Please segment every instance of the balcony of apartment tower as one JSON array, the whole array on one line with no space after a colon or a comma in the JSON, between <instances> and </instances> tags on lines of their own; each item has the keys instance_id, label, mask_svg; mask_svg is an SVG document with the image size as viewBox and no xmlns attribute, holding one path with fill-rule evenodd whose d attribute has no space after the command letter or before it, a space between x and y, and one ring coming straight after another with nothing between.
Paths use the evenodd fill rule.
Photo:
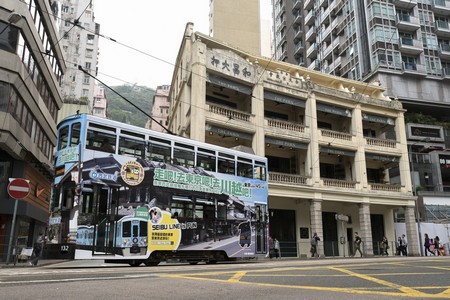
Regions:
<instances>
[{"instance_id":1,"label":"balcony of apartment tower","mask_svg":"<svg viewBox=\"0 0 450 300\"><path fill-rule=\"evenodd\" d=\"M419 29L420 27L420 22L419 18L413 15L412 10L400 10L398 11L397 12L396 21L396 25L399 30L411 31L415 31Z\"/></svg>"},{"instance_id":2,"label":"balcony of apartment tower","mask_svg":"<svg viewBox=\"0 0 450 300\"><path fill-rule=\"evenodd\" d=\"M302 10L298 9L297 10L293 10L293 24L301 26L303 22L303 17Z\"/></svg>"},{"instance_id":3,"label":"balcony of apartment tower","mask_svg":"<svg viewBox=\"0 0 450 300\"><path fill-rule=\"evenodd\" d=\"M450 0L431 0L432 8L433 12L437 15L448 16L450 16Z\"/></svg>"},{"instance_id":4,"label":"balcony of apartment tower","mask_svg":"<svg viewBox=\"0 0 450 300\"><path fill-rule=\"evenodd\" d=\"M292 0L293 2L293 10L302 9L303 0Z\"/></svg>"},{"instance_id":5,"label":"balcony of apartment tower","mask_svg":"<svg viewBox=\"0 0 450 300\"><path fill-rule=\"evenodd\" d=\"M423 44L422 40L420 40L416 39L414 35L409 33L401 33L400 31L399 46L399 50L400 50L402 54L412 55L414 56L418 55L423 52Z\"/></svg>"},{"instance_id":6,"label":"balcony of apartment tower","mask_svg":"<svg viewBox=\"0 0 450 300\"><path fill-rule=\"evenodd\" d=\"M304 0L304 2L303 6L304 10L311 10L309 9L313 8L314 4L315 4L315 0Z\"/></svg>"},{"instance_id":7,"label":"balcony of apartment tower","mask_svg":"<svg viewBox=\"0 0 450 300\"><path fill-rule=\"evenodd\" d=\"M438 52L439 56L441 59L441 61L450 61L450 39L438 39Z\"/></svg>"},{"instance_id":8,"label":"balcony of apartment tower","mask_svg":"<svg viewBox=\"0 0 450 300\"><path fill-rule=\"evenodd\" d=\"M229 79L219 75L212 74L208 74L206 86L206 141L223 146L230 147L242 145L251 147L251 142L254 130L252 125L251 102L251 97L252 91L251 87L240 82Z\"/></svg>"},{"instance_id":9,"label":"balcony of apartment tower","mask_svg":"<svg viewBox=\"0 0 450 300\"><path fill-rule=\"evenodd\" d=\"M406 74L418 76L425 76L427 75L426 68L424 64L420 63L420 56L408 55L402 55L403 72Z\"/></svg>"},{"instance_id":10,"label":"balcony of apartment tower","mask_svg":"<svg viewBox=\"0 0 450 300\"><path fill-rule=\"evenodd\" d=\"M316 10L313 8L309 10L304 19L305 25L310 26L314 24L316 19Z\"/></svg>"},{"instance_id":11,"label":"balcony of apartment tower","mask_svg":"<svg viewBox=\"0 0 450 300\"><path fill-rule=\"evenodd\" d=\"M450 79L450 62L441 62L442 70L442 76L445 78Z\"/></svg>"},{"instance_id":12,"label":"balcony of apartment tower","mask_svg":"<svg viewBox=\"0 0 450 300\"><path fill-rule=\"evenodd\" d=\"M415 7L416 5L417 7L417 0L394 0L393 2L396 8L403 8L410 9Z\"/></svg>"}]
</instances>

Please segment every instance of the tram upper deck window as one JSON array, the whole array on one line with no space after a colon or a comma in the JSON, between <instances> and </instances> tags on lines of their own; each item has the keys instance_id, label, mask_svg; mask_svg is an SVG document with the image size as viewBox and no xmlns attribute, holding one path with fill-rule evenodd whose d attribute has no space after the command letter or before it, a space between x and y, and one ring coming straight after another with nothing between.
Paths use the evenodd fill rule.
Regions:
<instances>
[{"instance_id":1,"label":"tram upper deck window","mask_svg":"<svg viewBox=\"0 0 450 300\"><path fill-rule=\"evenodd\" d=\"M218 172L228 174L235 175L235 170L236 166L235 165L235 161L234 156L228 154L220 153L219 152L218 163Z\"/></svg>"},{"instance_id":2,"label":"tram upper deck window","mask_svg":"<svg viewBox=\"0 0 450 300\"><path fill-rule=\"evenodd\" d=\"M189 145L179 144L181 143L175 143L175 145L173 155L173 160L174 164L175 164L187 167L193 167L195 164L195 158L194 147Z\"/></svg>"},{"instance_id":3,"label":"tram upper deck window","mask_svg":"<svg viewBox=\"0 0 450 300\"><path fill-rule=\"evenodd\" d=\"M144 157L145 149L145 144L144 140L141 140L120 136L119 141L119 154L142 158Z\"/></svg>"},{"instance_id":4,"label":"tram upper deck window","mask_svg":"<svg viewBox=\"0 0 450 300\"><path fill-rule=\"evenodd\" d=\"M266 172L266 168L264 163L255 161L254 170L254 179L265 180L266 180L266 176L267 176Z\"/></svg>"},{"instance_id":5,"label":"tram upper deck window","mask_svg":"<svg viewBox=\"0 0 450 300\"><path fill-rule=\"evenodd\" d=\"M58 150L66 148L68 144L69 132L69 126L64 126L66 127L62 127L59 131L59 137Z\"/></svg>"},{"instance_id":6,"label":"tram upper deck window","mask_svg":"<svg viewBox=\"0 0 450 300\"><path fill-rule=\"evenodd\" d=\"M148 149L146 155L147 159L149 159L153 161L166 162L170 162L171 154L171 148L170 141L154 138L153 137L149 140L148 145Z\"/></svg>"},{"instance_id":7,"label":"tram upper deck window","mask_svg":"<svg viewBox=\"0 0 450 300\"><path fill-rule=\"evenodd\" d=\"M253 168L252 161L248 159L242 158L239 157L238 159L237 166L238 176L240 176L248 178L253 178Z\"/></svg>"},{"instance_id":8,"label":"tram upper deck window","mask_svg":"<svg viewBox=\"0 0 450 300\"><path fill-rule=\"evenodd\" d=\"M214 151L213 151L200 148L197 149L196 166L200 167L207 171L211 171L215 172L216 170L216 156Z\"/></svg>"},{"instance_id":9,"label":"tram upper deck window","mask_svg":"<svg viewBox=\"0 0 450 300\"><path fill-rule=\"evenodd\" d=\"M86 149L108 152L109 153L115 153L116 145L116 133L114 128L112 128L96 124L90 124L90 125L87 131L86 145ZM101 129L102 130L97 130L92 127Z\"/></svg>"}]
</instances>

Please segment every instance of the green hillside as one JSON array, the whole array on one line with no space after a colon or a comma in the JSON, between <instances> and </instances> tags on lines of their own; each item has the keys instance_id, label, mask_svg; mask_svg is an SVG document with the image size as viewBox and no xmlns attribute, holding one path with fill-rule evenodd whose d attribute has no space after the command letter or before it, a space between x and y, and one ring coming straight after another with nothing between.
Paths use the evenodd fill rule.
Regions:
<instances>
[{"instance_id":1,"label":"green hillside","mask_svg":"<svg viewBox=\"0 0 450 300\"><path fill-rule=\"evenodd\" d=\"M111 88L119 94L126 98L129 102L125 100L109 89L105 87L107 103L107 114L109 119L142 127L144 127L149 118L149 117L131 104L135 105L147 114L151 114L151 109L155 92L154 90L144 86L139 86L124 85L120 86L112 86Z\"/></svg>"}]
</instances>

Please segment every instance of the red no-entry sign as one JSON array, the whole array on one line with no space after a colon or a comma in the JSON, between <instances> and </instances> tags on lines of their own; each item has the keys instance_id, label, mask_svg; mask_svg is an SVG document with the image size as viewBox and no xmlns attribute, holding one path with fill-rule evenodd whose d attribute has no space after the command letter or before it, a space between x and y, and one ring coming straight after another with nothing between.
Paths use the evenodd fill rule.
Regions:
<instances>
[{"instance_id":1,"label":"red no-entry sign","mask_svg":"<svg viewBox=\"0 0 450 300\"><path fill-rule=\"evenodd\" d=\"M8 185L7 189L8 193L12 198L17 199L22 199L26 197L27 197L30 192L30 186L28 180L23 179L19 178L10 178L10 182Z\"/></svg>"}]
</instances>

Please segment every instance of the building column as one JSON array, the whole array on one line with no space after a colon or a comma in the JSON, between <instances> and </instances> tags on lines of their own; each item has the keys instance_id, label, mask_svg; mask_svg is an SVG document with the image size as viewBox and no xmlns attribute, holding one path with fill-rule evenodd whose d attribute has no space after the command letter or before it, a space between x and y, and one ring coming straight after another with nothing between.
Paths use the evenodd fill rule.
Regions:
<instances>
[{"instance_id":1,"label":"building column","mask_svg":"<svg viewBox=\"0 0 450 300\"><path fill-rule=\"evenodd\" d=\"M407 252L408 256L421 256L421 251L422 243L420 243L418 237L421 233L418 235L416 223L415 212L415 208L410 206L404 208L405 220L406 229L407 245ZM420 226L420 224L417 225Z\"/></svg>"},{"instance_id":2,"label":"building column","mask_svg":"<svg viewBox=\"0 0 450 300\"><path fill-rule=\"evenodd\" d=\"M320 199L312 199L310 202L310 209L311 237L316 232L321 239L319 243L318 251L319 257L323 257L324 255L324 250L323 243L324 245L323 234L322 209L322 200Z\"/></svg>"},{"instance_id":3,"label":"building column","mask_svg":"<svg viewBox=\"0 0 450 300\"><path fill-rule=\"evenodd\" d=\"M372 256L374 255L373 250L373 245L371 227L370 208L370 204L368 203L361 203L359 206L360 231L359 234L362 240L362 249L364 256Z\"/></svg>"},{"instance_id":4,"label":"building column","mask_svg":"<svg viewBox=\"0 0 450 300\"><path fill-rule=\"evenodd\" d=\"M264 131L265 127L264 114L264 88L261 80L260 82L256 82L253 89L252 96L251 104L252 114L254 119L253 124L255 127L255 133L252 142L252 146L253 150L256 155L265 156L265 135ZM257 70L258 77L261 71L258 66L254 68Z\"/></svg>"}]
</instances>

